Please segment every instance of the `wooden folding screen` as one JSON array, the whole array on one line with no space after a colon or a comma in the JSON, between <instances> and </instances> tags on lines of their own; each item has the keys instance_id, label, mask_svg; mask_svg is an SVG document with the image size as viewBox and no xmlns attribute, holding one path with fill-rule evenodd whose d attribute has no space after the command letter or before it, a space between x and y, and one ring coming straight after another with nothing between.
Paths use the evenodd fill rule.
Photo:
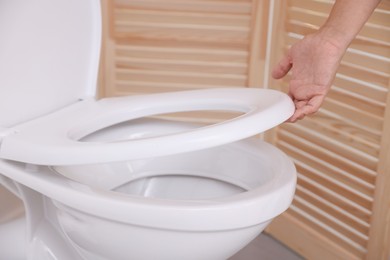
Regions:
<instances>
[{"instance_id":1,"label":"wooden folding screen","mask_svg":"<svg viewBox=\"0 0 390 260\"><path fill-rule=\"evenodd\" d=\"M296 124L285 124L266 134L267 140L274 143L295 161L299 174L297 193L290 210L275 220L267 231L309 259L385 259L389 256L390 240L390 156L390 97L389 93L390 55L390 0L383 0L380 6L347 52L338 73L333 88L319 113ZM269 67L274 65L288 47L304 35L313 31L323 22L330 10L332 1L326 0L111 0L102 0L105 17L105 28L101 82L101 96L112 96L203 88L272 86L286 91L289 77L282 81L269 81ZM217 115L212 121L219 120ZM272 55L269 50L272 45Z\"/></svg>"},{"instance_id":2,"label":"wooden folding screen","mask_svg":"<svg viewBox=\"0 0 390 260\"><path fill-rule=\"evenodd\" d=\"M268 1L232 0L207 1L187 0L116 0L114 1L103 1L106 20L105 25L104 52L104 86L102 95L109 96L191 89L223 87L243 87L261 83L265 56L265 49L266 37L257 38L266 32Z\"/></svg>"},{"instance_id":3,"label":"wooden folding screen","mask_svg":"<svg viewBox=\"0 0 390 260\"><path fill-rule=\"evenodd\" d=\"M277 128L272 137L272 141L294 159L299 175L298 185L295 198L290 210L277 219L267 231L309 259L367 259L371 260L389 259L390 241L390 93L390 1L383 1L370 20L350 47L345 56L338 71L334 85L319 113L296 124L285 124ZM320 0L292 0L278 2L285 18L276 20L274 29L282 33L274 35L273 41L280 44L274 49L275 59L291 45L305 35L314 31L322 24L332 6L332 1ZM280 85L282 90L287 91L289 76L281 83L273 82L273 86Z\"/></svg>"}]
</instances>

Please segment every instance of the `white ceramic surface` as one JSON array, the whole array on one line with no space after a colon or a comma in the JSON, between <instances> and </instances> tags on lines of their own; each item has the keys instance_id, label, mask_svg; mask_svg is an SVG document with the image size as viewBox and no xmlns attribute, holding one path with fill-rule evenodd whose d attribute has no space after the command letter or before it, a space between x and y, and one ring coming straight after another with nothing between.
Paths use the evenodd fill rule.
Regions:
<instances>
[{"instance_id":1,"label":"white ceramic surface","mask_svg":"<svg viewBox=\"0 0 390 260\"><path fill-rule=\"evenodd\" d=\"M225 259L232 255L256 237L271 220L286 209L291 202L295 187L295 170L291 160L274 147L259 140L246 140L200 151L154 158L110 164L51 167L31 165L3 160L0 161L0 171L16 182L22 197L29 203L30 243L29 253L37 259L48 252L59 259L65 257L95 259ZM143 138L188 130L193 126L163 121L139 120L114 126L87 137L85 141L113 141L125 138Z\"/></svg>"},{"instance_id":2,"label":"white ceramic surface","mask_svg":"<svg viewBox=\"0 0 390 260\"><path fill-rule=\"evenodd\" d=\"M27 1L21 0L1 0L0 6L0 129L13 126L49 113L78 101L95 95L100 51L101 33L101 25L100 2L96 0L68 0L64 1L38 0Z\"/></svg>"}]
</instances>

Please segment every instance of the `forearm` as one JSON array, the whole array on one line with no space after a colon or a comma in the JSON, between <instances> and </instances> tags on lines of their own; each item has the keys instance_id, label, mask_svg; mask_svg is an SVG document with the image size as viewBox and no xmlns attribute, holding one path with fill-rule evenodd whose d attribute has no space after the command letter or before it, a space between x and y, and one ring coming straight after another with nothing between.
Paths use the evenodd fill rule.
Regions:
<instances>
[{"instance_id":1,"label":"forearm","mask_svg":"<svg viewBox=\"0 0 390 260\"><path fill-rule=\"evenodd\" d=\"M320 28L319 33L325 37L329 38L332 43L342 49L346 49L353 39L354 39L368 19L378 4L379 4L380 0L336 0L336 1L328 18L324 25Z\"/></svg>"},{"instance_id":2,"label":"forearm","mask_svg":"<svg viewBox=\"0 0 390 260\"><path fill-rule=\"evenodd\" d=\"M296 110L294 114L289 120L291 122L301 119L305 116L316 112L320 107L331 86L342 58L349 45L359 32L381 0L336 0L336 1L328 18L324 24L317 32L307 35L301 40L297 42L291 47L286 55L273 70L272 76L277 79L284 77L291 70L291 78L289 84L289 94L295 104Z\"/></svg>"}]
</instances>

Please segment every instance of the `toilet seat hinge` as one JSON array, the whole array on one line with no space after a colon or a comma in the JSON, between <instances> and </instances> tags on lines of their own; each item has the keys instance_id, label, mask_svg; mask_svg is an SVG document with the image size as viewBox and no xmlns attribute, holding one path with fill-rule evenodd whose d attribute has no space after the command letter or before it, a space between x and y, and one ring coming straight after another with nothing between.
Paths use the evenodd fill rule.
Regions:
<instances>
[{"instance_id":1,"label":"toilet seat hinge","mask_svg":"<svg viewBox=\"0 0 390 260\"><path fill-rule=\"evenodd\" d=\"M17 131L15 129L2 127L0 125L0 145L1 143L1 142L6 136L17 133Z\"/></svg>"}]
</instances>

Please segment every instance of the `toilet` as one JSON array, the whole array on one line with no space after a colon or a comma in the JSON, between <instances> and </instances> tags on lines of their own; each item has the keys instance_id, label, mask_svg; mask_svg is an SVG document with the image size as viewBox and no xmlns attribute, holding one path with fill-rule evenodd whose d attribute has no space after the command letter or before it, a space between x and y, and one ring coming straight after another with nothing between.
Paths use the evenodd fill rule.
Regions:
<instances>
[{"instance_id":1,"label":"toilet","mask_svg":"<svg viewBox=\"0 0 390 260\"><path fill-rule=\"evenodd\" d=\"M24 240L23 259L63 259L114 260L118 259L153 260L211 260L228 259L255 238L277 216L287 209L292 201L296 184L296 172L292 161L277 148L253 136L278 125L290 117L295 109L288 95L269 89L228 88L208 89L111 98L96 100L96 92L101 36L100 1L96 0L35 0L31 1L13 0L0 3L0 121L0 184L23 200L25 209L24 230L20 239ZM239 116L220 123L205 126L155 118L156 115L178 112L211 110L240 112ZM10 230L0 236L9 236L13 231L7 223L0 223L0 230ZM7 245L0 244L0 259L12 257L1 255Z\"/></svg>"}]
</instances>

